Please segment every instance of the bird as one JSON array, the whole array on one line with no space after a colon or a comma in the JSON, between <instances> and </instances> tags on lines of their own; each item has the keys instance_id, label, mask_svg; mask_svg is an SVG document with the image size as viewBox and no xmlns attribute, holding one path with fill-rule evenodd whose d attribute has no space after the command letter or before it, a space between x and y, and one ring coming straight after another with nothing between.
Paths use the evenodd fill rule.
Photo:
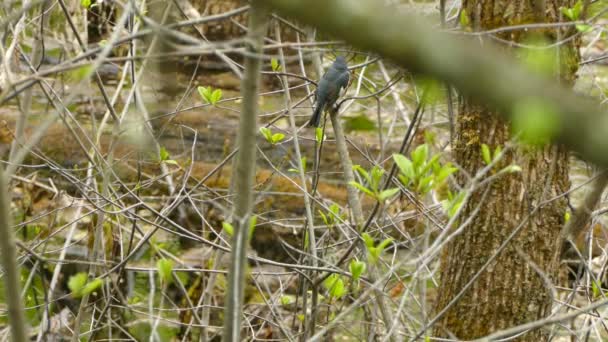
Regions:
<instances>
[{"instance_id":1,"label":"bird","mask_svg":"<svg viewBox=\"0 0 608 342\"><path fill-rule=\"evenodd\" d=\"M334 62L319 81L317 88L315 92L316 104L313 114L308 124L309 127L319 127L322 115L325 110L330 110L337 100L346 90L349 84L350 76L345 58L342 56L337 56Z\"/></svg>"}]
</instances>

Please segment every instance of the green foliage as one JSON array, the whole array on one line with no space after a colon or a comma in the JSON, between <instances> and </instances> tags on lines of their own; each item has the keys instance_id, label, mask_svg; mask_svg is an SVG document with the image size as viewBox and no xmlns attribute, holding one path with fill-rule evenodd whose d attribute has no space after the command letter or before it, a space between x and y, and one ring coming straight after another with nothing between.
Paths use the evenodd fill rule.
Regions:
<instances>
[{"instance_id":1,"label":"green foliage","mask_svg":"<svg viewBox=\"0 0 608 342\"><path fill-rule=\"evenodd\" d=\"M522 133L521 137L523 141L533 145L542 145L548 143L557 134L560 129L560 123L556 115L557 111L553 104L540 99L532 98L527 100L522 100L515 104L513 111L512 128L517 133Z\"/></svg>"},{"instance_id":2,"label":"green foliage","mask_svg":"<svg viewBox=\"0 0 608 342\"><path fill-rule=\"evenodd\" d=\"M303 170L304 173L308 172L307 171L307 159L304 155L304 157L301 157L301 163ZM299 173L299 170L294 168L291 168L287 171L295 173Z\"/></svg>"},{"instance_id":3,"label":"green foliage","mask_svg":"<svg viewBox=\"0 0 608 342\"><path fill-rule=\"evenodd\" d=\"M521 172L522 170L520 166L516 165L509 165L502 170L505 172L512 173Z\"/></svg>"},{"instance_id":4,"label":"green foliage","mask_svg":"<svg viewBox=\"0 0 608 342\"><path fill-rule=\"evenodd\" d=\"M178 163L174 160L170 159L170 155L166 148L161 146L159 152L159 161L167 164L178 165Z\"/></svg>"},{"instance_id":5,"label":"green foliage","mask_svg":"<svg viewBox=\"0 0 608 342\"><path fill-rule=\"evenodd\" d=\"M269 128L265 127L259 127L259 132L264 136L267 141L273 145L275 145L280 142L285 138L285 135L281 133L275 133L273 134L271 130Z\"/></svg>"},{"instance_id":6,"label":"green foliage","mask_svg":"<svg viewBox=\"0 0 608 342\"><path fill-rule=\"evenodd\" d=\"M285 305L289 305L295 303L295 296L291 295L282 295L280 299L282 305L287 306Z\"/></svg>"},{"instance_id":7,"label":"green foliage","mask_svg":"<svg viewBox=\"0 0 608 342\"><path fill-rule=\"evenodd\" d=\"M366 180L368 187L355 181L351 181L349 184L355 187L369 196L376 199L377 201L382 202L390 198L399 192L399 188L394 188L383 190L382 191L380 183L382 179L383 175L385 171L383 169L376 165L368 172L364 169L358 165L354 165L353 168L356 171Z\"/></svg>"},{"instance_id":8,"label":"green foliage","mask_svg":"<svg viewBox=\"0 0 608 342\"><path fill-rule=\"evenodd\" d=\"M103 283L102 279L97 278L92 280L88 283L88 275L84 272L80 272L70 277L68 281L68 287L72 292L72 296L75 298L79 298L86 295L90 294L99 288Z\"/></svg>"},{"instance_id":9,"label":"green foliage","mask_svg":"<svg viewBox=\"0 0 608 342\"><path fill-rule=\"evenodd\" d=\"M493 153L491 151L488 145L482 143L481 148L482 156L483 160L486 165L489 165L496 161L499 157L503 149L499 146L496 147Z\"/></svg>"},{"instance_id":10,"label":"green foliage","mask_svg":"<svg viewBox=\"0 0 608 342\"><path fill-rule=\"evenodd\" d=\"M595 281L597 280L592 280L591 284L592 286L593 299L598 298L602 295L601 282Z\"/></svg>"},{"instance_id":11,"label":"green foliage","mask_svg":"<svg viewBox=\"0 0 608 342\"><path fill-rule=\"evenodd\" d=\"M330 298L336 298L338 299L344 296L347 292L344 282L341 277L337 274L332 274L326 278L323 283L324 287L325 287L329 294Z\"/></svg>"},{"instance_id":12,"label":"green foliage","mask_svg":"<svg viewBox=\"0 0 608 342\"><path fill-rule=\"evenodd\" d=\"M231 223L225 221L221 223L224 230L230 237L234 236L234 228Z\"/></svg>"},{"instance_id":13,"label":"green foliage","mask_svg":"<svg viewBox=\"0 0 608 342\"><path fill-rule=\"evenodd\" d=\"M73 297L78 298L82 295L80 295L82 289L85 285L88 279L87 273L83 272L80 272L70 277L68 281L68 287L72 292Z\"/></svg>"},{"instance_id":14,"label":"green foliage","mask_svg":"<svg viewBox=\"0 0 608 342\"><path fill-rule=\"evenodd\" d=\"M271 67L273 71L277 72L281 70L281 66L276 58L272 58L271 61Z\"/></svg>"},{"instance_id":15,"label":"green foliage","mask_svg":"<svg viewBox=\"0 0 608 342\"><path fill-rule=\"evenodd\" d=\"M449 217L452 218L458 211L462 205L466 196L466 192L459 192L458 194L454 195L452 192L448 191L448 198L442 202L444 209Z\"/></svg>"},{"instance_id":16,"label":"green foliage","mask_svg":"<svg viewBox=\"0 0 608 342\"><path fill-rule=\"evenodd\" d=\"M577 21L577 20L581 19L582 10L584 5L582 0L580 0L575 3L573 7L569 8L565 7L560 7L560 11L564 16L573 21ZM584 33L589 32L587 31L593 30L591 26L587 24L576 24L575 27L579 32Z\"/></svg>"},{"instance_id":17,"label":"green foliage","mask_svg":"<svg viewBox=\"0 0 608 342\"><path fill-rule=\"evenodd\" d=\"M250 241L252 237L255 230L255 228L257 224L257 216L252 216L249 221L249 230L248 235Z\"/></svg>"},{"instance_id":18,"label":"green foliage","mask_svg":"<svg viewBox=\"0 0 608 342\"><path fill-rule=\"evenodd\" d=\"M583 6L583 2L584 1L580 0L576 2L572 8L563 7L559 7L562 14L568 18L573 21L578 20L582 11Z\"/></svg>"},{"instance_id":19,"label":"green foliage","mask_svg":"<svg viewBox=\"0 0 608 342\"><path fill-rule=\"evenodd\" d=\"M86 284L82 289L82 295L88 295L100 288L103 283L102 279L98 278L95 278Z\"/></svg>"},{"instance_id":20,"label":"green foliage","mask_svg":"<svg viewBox=\"0 0 608 342\"><path fill-rule=\"evenodd\" d=\"M366 271L367 266L364 262L353 259L350 263L349 265L350 273L351 271L353 281L356 282L360 279L361 275Z\"/></svg>"},{"instance_id":21,"label":"green foliage","mask_svg":"<svg viewBox=\"0 0 608 342\"><path fill-rule=\"evenodd\" d=\"M171 283L172 283L173 279L172 274L174 264L172 260L167 259L163 258L163 259L158 260L156 265L158 271L159 277L162 283L167 285Z\"/></svg>"},{"instance_id":22,"label":"green foliage","mask_svg":"<svg viewBox=\"0 0 608 342\"><path fill-rule=\"evenodd\" d=\"M81 0L80 2L81 6L88 9L91 5L91 0Z\"/></svg>"},{"instance_id":23,"label":"green foliage","mask_svg":"<svg viewBox=\"0 0 608 342\"><path fill-rule=\"evenodd\" d=\"M338 204L334 203L333 204L329 206L329 210L326 216L322 210L318 211L322 219L326 226L330 227L328 228L333 228L339 221L344 219L345 215L340 214L340 208Z\"/></svg>"},{"instance_id":24,"label":"green foliage","mask_svg":"<svg viewBox=\"0 0 608 342\"><path fill-rule=\"evenodd\" d=\"M393 240L392 238L388 238L384 240L377 245L375 243L372 237L367 233L363 233L362 235L366 248L368 257L368 261L373 265L377 263L380 257L386 248Z\"/></svg>"},{"instance_id":25,"label":"green foliage","mask_svg":"<svg viewBox=\"0 0 608 342\"><path fill-rule=\"evenodd\" d=\"M451 163L446 163L442 165L439 161L439 154L430 157L429 152L428 144L424 144L417 147L411 154L411 159L399 154L394 154L393 158L400 171L399 178L404 185L411 188L421 195L423 195L443 184L449 176L457 171L457 168L453 167Z\"/></svg>"},{"instance_id":26,"label":"green foliage","mask_svg":"<svg viewBox=\"0 0 608 342\"><path fill-rule=\"evenodd\" d=\"M466 9L463 8L460 13L459 22L462 29L469 29L470 27L470 20L468 15Z\"/></svg>"},{"instance_id":27,"label":"green foliage","mask_svg":"<svg viewBox=\"0 0 608 342\"><path fill-rule=\"evenodd\" d=\"M252 237L257 223L257 216L252 216L249 221L249 239L250 241ZM224 221L222 224L223 230L231 237L235 236L234 235L234 228L232 224L228 222Z\"/></svg>"},{"instance_id":28,"label":"green foliage","mask_svg":"<svg viewBox=\"0 0 608 342\"><path fill-rule=\"evenodd\" d=\"M213 89L211 86L207 87L199 86L198 85L197 90L200 96L208 103L215 106L217 102L219 102L222 98L222 93L221 89Z\"/></svg>"},{"instance_id":29,"label":"green foliage","mask_svg":"<svg viewBox=\"0 0 608 342\"><path fill-rule=\"evenodd\" d=\"M323 128L321 127L316 127L315 130L315 138L317 143L319 143L325 140L325 137L323 132Z\"/></svg>"}]
</instances>

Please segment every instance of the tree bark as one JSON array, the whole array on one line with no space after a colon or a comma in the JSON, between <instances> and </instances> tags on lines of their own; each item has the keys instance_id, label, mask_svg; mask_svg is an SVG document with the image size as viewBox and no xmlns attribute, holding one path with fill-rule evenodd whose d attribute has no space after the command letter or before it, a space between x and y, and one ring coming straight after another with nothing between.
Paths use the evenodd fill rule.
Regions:
<instances>
[{"instance_id":1,"label":"tree bark","mask_svg":"<svg viewBox=\"0 0 608 342\"><path fill-rule=\"evenodd\" d=\"M521 172L507 174L476 190L464 205L461 217L475 216L469 226L443 250L440 269L441 279L436 309L439 318L434 328L434 336L470 339L482 337L493 332L546 317L550 312L553 299L551 284L557 279L560 233L567 205L566 199L558 196L569 190L568 155L564 146L550 145L539 147L519 145L505 150L503 158L493 171L514 163L521 167ZM460 105L454 144L454 157L463 170L458 178L459 186L466 186L465 172L472 176L486 166L481 153L481 144L487 144L492 151L499 145L503 148L513 138L508 123L490 110L471 99L463 99ZM485 30L499 27L536 22L557 22L559 18L559 6L572 7L572 1L549 0L545 2L518 0L464 0L463 6L464 13L469 16L471 27L477 30ZM567 85L573 82L578 59L577 42L575 38L559 50L559 79ZM534 32L554 42L573 33L565 29L558 32L554 29ZM521 42L530 36L522 31L512 31L499 34L500 39ZM544 330L537 329L518 337L522 341L540 341L546 338ZM505 249L499 247L507 242Z\"/></svg>"}]
</instances>

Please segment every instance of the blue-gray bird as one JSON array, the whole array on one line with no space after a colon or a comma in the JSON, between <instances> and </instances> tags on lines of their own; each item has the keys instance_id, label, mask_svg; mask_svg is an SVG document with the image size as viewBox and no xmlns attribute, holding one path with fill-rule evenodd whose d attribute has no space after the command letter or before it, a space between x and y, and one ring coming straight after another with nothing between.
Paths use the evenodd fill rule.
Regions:
<instances>
[{"instance_id":1,"label":"blue-gray bird","mask_svg":"<svg viewBox=\"0 0 608 342\"><path fill-rule=\"evenodd\" d=\"M349 83L349 73L345 58L342 56L338 56L334 62L319 81L315 94L316 100L316 105L312 116L308 124L308 126L318 127L322 116L323 112L332 108L337 100L347 88Z\"/></svg>"}]
</instances>

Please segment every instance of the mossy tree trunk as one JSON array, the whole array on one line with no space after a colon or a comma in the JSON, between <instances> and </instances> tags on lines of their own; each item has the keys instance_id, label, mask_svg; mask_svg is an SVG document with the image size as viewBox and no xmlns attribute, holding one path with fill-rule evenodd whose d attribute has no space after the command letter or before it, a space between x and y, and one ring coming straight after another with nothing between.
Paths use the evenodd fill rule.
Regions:
<instances>
[{"instance_id":1,"label":"mossy tree trunk","mask_svg":"<svg viewBox=\"0 0 608 342\"><path fill-rule=\"evenodd\" d=\"M537 147L518 145L506 150L504 157L494 170L513 164L520 166L522 171L501 176L486 186L478 188L464 206L460 222L474 215L468 226L443 251L440 269L441 280L436 309L437 314L452 304L435 325L434 335L464 339L478 338L509 327L544 318L549 314L553 300L550 283L556 283L560 245L559 237L567 207L566 198L558 196L569 190L567 150L560 146L551 145ZM461 99L454 142L454 158L467 174L473 175L486 166L481 153L481 144L487 144L492 151L499 145L503 148L512 138L508 123L490 110L471 99ZM572 7L574 2L566 0L463 0L463 9L468 17L472 29L481 31L500 27L537 22L556 22L560 20L559 6ZM556 52L559 74L558 79L565 84L572 84L578 63L577 40L571 39ZM500 40L523 42L534 33L554 42L572 34L571 28L536 31L512 31L498 34ZM546 333L539 329L518 337L523 341L542 341ZM508 239L507 247L481 272L482 268ZM466 285L478 272L480 277L458 297ZM459 180L460 186L466 186L465 172L460 172ZM484 36L484 44L491 43L489 36Z\"/></svg>"}]
</instances>

